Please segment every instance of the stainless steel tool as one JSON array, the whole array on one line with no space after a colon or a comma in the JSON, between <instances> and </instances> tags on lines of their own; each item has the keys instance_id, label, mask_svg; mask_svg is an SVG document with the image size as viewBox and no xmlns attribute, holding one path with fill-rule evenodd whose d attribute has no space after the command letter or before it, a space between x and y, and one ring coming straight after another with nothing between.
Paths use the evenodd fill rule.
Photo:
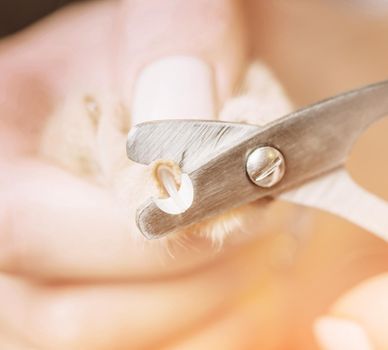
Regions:
<instances>
[{"instance_id":1,"label":"stainless steel tool","mask_svg":"<svg viewBox=\"0 0 388 350\"><path fill-rule=\"evenodd\" d=\"M184 173L188 174L194 189L193 204L181 214L166 214L150 198L138 208L136 221L140 230L147 238L158 238L181 227L193 224L224 211L267 196L277 196L296 203L313 206L333 212L346 218L388 240L388 204L354 184L346 172L344 165L354 143L370 124L388 115L388 81L376 84L342 94L294 112L262 127L245 124L203 120L168 120L148 122L136 125L128 135L127 154L131 160L144 164L150 164L159 159L168 159L177 163ZM355 211L350 201L360 202ZM388 160L385 151L379 156Z\"/></svg>"}]
</instances>

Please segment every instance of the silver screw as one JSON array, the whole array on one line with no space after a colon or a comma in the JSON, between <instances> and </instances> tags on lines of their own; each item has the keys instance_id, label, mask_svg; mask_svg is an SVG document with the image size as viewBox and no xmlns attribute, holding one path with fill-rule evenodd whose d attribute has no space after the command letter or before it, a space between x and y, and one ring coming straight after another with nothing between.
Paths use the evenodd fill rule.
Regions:
<instances>
[{"instance_id":1,"label":"silver screw","mask_svg":"<svg viewBox=\"0 0 388 350\"><path fill-rule=\"evenodd\" d=\"M263 146L258 148L257 148L248 155L246 163L246 170L249 177L253 183L260 187L269 188L277 184L283 177L285 173L285 161L283 156L280 151L273 147L267 146Z\"/></svg>"}]
</instances>

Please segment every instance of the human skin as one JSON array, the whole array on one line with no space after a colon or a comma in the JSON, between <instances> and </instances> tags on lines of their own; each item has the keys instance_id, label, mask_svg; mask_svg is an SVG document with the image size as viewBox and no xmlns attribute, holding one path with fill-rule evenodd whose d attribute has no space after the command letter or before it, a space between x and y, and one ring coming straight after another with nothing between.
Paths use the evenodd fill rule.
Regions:
<instances>
[{"instance_id":1,"label":"human skin","mask_svg":"<svg viewBox=\"0 0 388 350\"><path fill-rule=\"evenodd\" d=\"M185 249L174 249L175 259L164 259L166 247L154 242L138 243L127 229L125 212L110 209L116 206L111 190L51 163L39 156L41 137L48 119L68 96L80 93L80 99L95 85L108 87L102 92L118 97L125 105L130 106L136 78L143 67L163 56L182 54L197 56L210 64L215 74L215 104L217 109L229 98L246 65L249 48L237 3L218 0L210 4L204 1L185 2L176 16L179 20L172 25L168 9L174 7L175 1L164 2L162 10L156 1L107 2L91 3L67 9L28 31L5 40L0 48L1 93L0 164L1 168L0 235L1 242L0 325L2 349L132 349L141 348L196 349L293 348L292 337L296 311L288 305L290 301L300 300L296 295L303 290L304 279L292 281L272 263L283 246L276 234L237 245L225 246L222 254L214 255L214 245L206 238L195 236ZM350 318L358 311L352 303L341 302ZM377 289L372 287L361 298L368 299ZM379 292L387 284L382 276ZM199 24L204 35L195 35ZM386 336L381 332L375 331L373 337ZM304 275L298 270L290 276ZM194 254L191 246L202 252ZM217 45L221 41L234 45ZM202 16L205 8L209 18Z\"/></svg>"}]
</instances>

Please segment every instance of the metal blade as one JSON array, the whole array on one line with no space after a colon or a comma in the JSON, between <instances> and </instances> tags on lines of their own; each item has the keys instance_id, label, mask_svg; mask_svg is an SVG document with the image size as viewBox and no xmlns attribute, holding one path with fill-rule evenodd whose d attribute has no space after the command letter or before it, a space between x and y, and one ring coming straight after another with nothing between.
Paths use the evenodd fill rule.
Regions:
<instances>
[{"instance_id":1,"label":"metal blade","mask_svg":"<svg viewBox=\"0 0 388 350\"><path fill-rule=\"evenodd\" d=\"M184 172L188 173L198 168L219 154L258 132L260 127L253 125L204 120L183 120L168 120L147 122L136 125L129 133L127 144L127 156L132 160L139 163L147 165L158 159L167 159L175 161L181 168Z\"/></svg>"},{"instance_id":2,"label":"metal blade","mask_svg":"<svg viewBox=\"0 0 388 350\"><path fill-rule=\"evenodd\" d=\"M234 146L222 148L218 154L202 152L198 149L201 161L195 162L196 153L190 147L193 130L182 127L185 137L179 140L180 155L184 154L184 149L189 149L190 159L196 164L202 164L197 168L189 167L189 174L194 186L195 195L193 205L184 213L177 215L169 215L161 211L150 199L139 208L137 214L137 222L140 229L148 238L159 237L180 227L189 225L229 209L260 198L276 194L336 168L344 163L352 146L362 132L374 121L388 114L388 82L383 82L337 96L293 113L272 123L248 136L241 137L240 142L233 141ZM255 186L248 178L245 171L245 165L247 154L260 145L272 145L281 151L286 161L286 174L280 183L269 189ZM151 137L160 136L160 132L151 136L144 135L136 137L134 144L129 144L130 154L145 140L152 145ZM152 155L164 158L171 152L168 147L173 147L174 142L166 140L167 146ZM206 144L212 140L217 134L210 135ZM144 146L143 160L147 158L145 155L147 151ZM188 128L188 124L182 121L183 125Z\"/></svg>"}]
</instances>

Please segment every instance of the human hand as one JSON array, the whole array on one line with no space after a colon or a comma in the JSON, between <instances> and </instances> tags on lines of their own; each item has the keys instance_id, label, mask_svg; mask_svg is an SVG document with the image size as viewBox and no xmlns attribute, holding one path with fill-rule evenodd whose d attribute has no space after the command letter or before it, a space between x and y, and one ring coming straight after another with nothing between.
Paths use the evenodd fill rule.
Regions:
<instances>
[{"instance_id":1,"label":"human hand","mask_svg":"<svg viewBox=\"0 0 388 350\"><path fill-rule=\"evenodd\" d=\"M288 334L293 332L296 314L288 312L289 295L300 291L301 285L288 282L271 269L274 257L267 252L277 251L276 241L262 235L267 231L276 232L280 228L272 223L267 228L261 215L258 228L258 207L253 205L202 226L198 232L186 232L163 241L145 242L138 235L133 218L136 207L153 187L147 169L122 159L126 134L130 126L143 120L179 117L238 119L258 123L265 117L285 114L290 107L281 91L257 94L254 99L230 99L246 65L248 45L238 7L234 1L190 2L177 9L173 1L161 4L155 1L90 3L67 9L26 32L4 41L0 50L1 92L1 185L0 220L2 247L0 258L1 278L0 326L2 347L6 349L127 349L140 348L213 349L288 348ZM222 252L215 255L214 240L232 232ZM269 74L262 72L261 78L265 86L276 86ZM261 235L260 241L250 238Z\"/></svg>"},{"instance_id":2,"label":"human hand","mask_svg":"<svg viewBox=\"0 0 388 350\"><path fill-rule=\"evenodd\" d=\"M241 311L231 312L240 296L255 287L259 271L246 271L246 266L260 260L250 246L242 250L230 248L226 254L215 254L213 242L204 234L189 234L174 239L146 243L137 236L133 211L152 186L147 180L148 170L122 159L125 148L125 138L130 126L147 118L184 117L216 118L221 105L229 98L245 67L247 47L238 6L235 2L219 0L214 2L196 1L179 6L174 2L141 1L88 3L63 10L35 27L3 42L0 49L1 93L1 191L1 308L0 317L2 349L120 349L152 347L202 348L221 341L227 329L242 328L228 342L235 347L248 340L246 328L231 320L241 318ZM230 217L233 231L254 231L250 214L256 211L252 205ZM227 217L222 224L211 223L208 228L226 235ZM212 331L208 334L209 322L214 324Z\"/></svg>"}]
</instances>

